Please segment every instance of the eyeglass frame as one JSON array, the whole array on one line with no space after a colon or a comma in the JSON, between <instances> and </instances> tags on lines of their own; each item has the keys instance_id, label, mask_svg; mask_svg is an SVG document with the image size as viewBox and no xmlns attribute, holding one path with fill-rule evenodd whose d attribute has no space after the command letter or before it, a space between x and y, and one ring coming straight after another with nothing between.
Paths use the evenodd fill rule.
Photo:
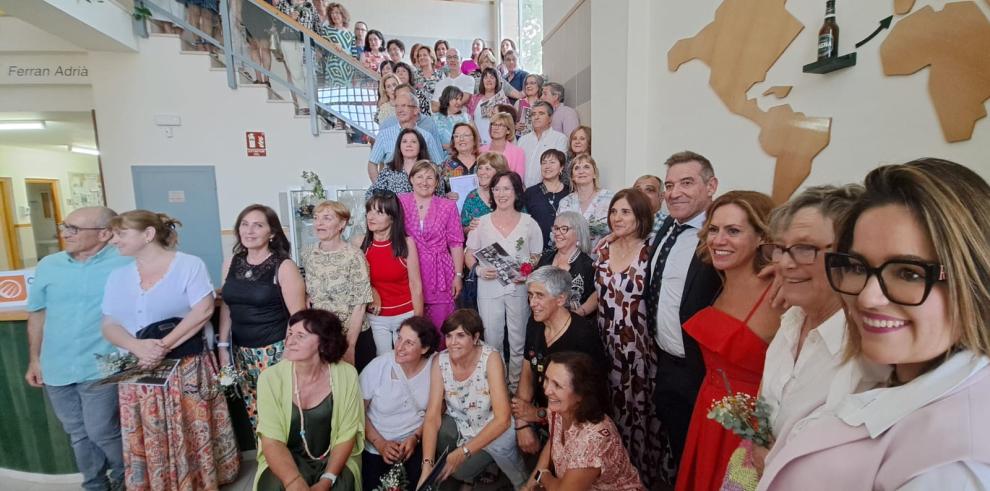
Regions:
<instances>
[{"instance_id":1,"label":"eyeglass frame","mask_svg":"<svg viewBox=\"0 0 990 491\"><path fill-rule=\"evenodd\" d=\"M63 222L57 225L58 230L60 234L68 236L72 236L77 235L80 231L95 230L106 230L110 227L81 227Z\"/></svg>"},{"instance_id":2,"label":"eyeglass frame","mask_svg":"<svg viewBox=\"0 0 990 491\"><path fill-rule=\"evenodd\" d=\"M568 234L571 230L575 230L575 228L567 225L563 225L559 226L553 225L551 228L551 232L554 233L559 232L563 234Z\"/></svg>"},{"instance_id":3,"label":"eyeglass frame","mask_svg":"<svg viewBox=\"0 0 990 491\"><path fill-rule=\"evenodd\" d=\"M927 299L936 283L945 282L947 278L944 265L936 262L928 262L905 259L899 259L889 260L876 267L870 266L862 256L847 253L835 252L826 252L824 261L826 274L830 287L837 293L847 295L860 295L867 285L871 276L875 276L882 292L887 300L895 304L903 306L918 306L923 304ZM919 302L915 303L907 303L893 299L888 292L882 273L885 268L892 264L901 264L911 265L923 268L925 272L925 285L924 292ZM863 288L854 293L843 291L836 287L832 275L830 263L833 258L851 259L861 262L866 272L866 280L863 284Z\"/></svg>"},{"instance_id":4,"label":"eyeglass frame","mask_svg":"<svg viewBox=\"0 0 990 491\"><path fill-rule=\"evenodd\" d=\"M827 249L831 248L834 244L829 244L823 247L820 247L813 244L803 243L794 244L788 247L784 247L783 245L774 243L764 243L756 247L758 251L764 259L771 263L776 263L780 260L774 260L772 254L768 256L763 250L766 246L771 246L780 250L781 252L781 258L786 252L796 264L805 265L810 265L814 263L820 253L827 252ZM797 247L809 247L814 249L811 261L809 262L800 262L791 250Z\"/></svg>"}]
</instances>

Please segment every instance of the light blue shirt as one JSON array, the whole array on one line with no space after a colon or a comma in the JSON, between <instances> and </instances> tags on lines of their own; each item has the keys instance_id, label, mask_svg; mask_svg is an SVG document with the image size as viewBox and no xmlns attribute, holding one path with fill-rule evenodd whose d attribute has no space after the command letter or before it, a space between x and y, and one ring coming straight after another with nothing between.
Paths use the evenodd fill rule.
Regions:
<instances>
[{"instance_id":1,"label":"light blue shirt","mask_svg":"<svg viewBox=\"0 0 990 491\"><path fill-rule=\"evenodd\" d=\"M369 156L369 162L380 164L385 164L392 160L398 136L403 129L399 126L390 126L380 130L377 136ZM431 161L437 164L442 163L446 158L446 153L431 132L421 126L417 126L416 130L423 138L426 144L429 155Z\"/></svg>"},{"instance_id":2,"label":"light blue shirt","mask_svg":"<svg viewBox=\"0 0 990 491\"><path fill-rule=\"evenodd\" d=\"M76 261L66 251L47 256L38 264L33 282L30 288L27 311L32 312L45 311L45 320L40 359L42 375L46 385L61 386L97 379L103 377L97 365L95 355L113 352L113 346L103 338L101 329L102 319L101 306L108 277L112 271L133 262L133 258L120 256L116 248L108 245L86 261Z\"/></svg>"},{"instance_id":3,"label":"light blue shirt","mask_svg":"<svg viewBox=\"0 0 990 491\"><path fill-rule=\"evenodd\" d=\"M419 128L424 129L432 134L433 137L439 141L443 141L441 135L435 122L431 116L420 113L416 123ZM389 116L379 124L379 133L386 128L397 127L399 126L398 117L394 115Z\"/></svg>"}]
</instances>

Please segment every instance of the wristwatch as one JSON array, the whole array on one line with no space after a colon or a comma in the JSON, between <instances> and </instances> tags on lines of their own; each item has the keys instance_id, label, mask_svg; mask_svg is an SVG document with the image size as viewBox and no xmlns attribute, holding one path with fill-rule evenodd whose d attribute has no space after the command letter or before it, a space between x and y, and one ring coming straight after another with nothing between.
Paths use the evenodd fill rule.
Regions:
<instances>
[{"instance_id":1,"label":"wristwatch","mask_svg":"<svg viewBox=\"0 0 990 491\"><path fill-rule=\"evenodd\" d=\"M462 446L462 451L464 455L466 458L470 458L471 456L471 452L469 448L465 446Z\"/></svg>"},{"instance_id":2,"label":"wristwatch","mask_svg":"<svg viewBox=\"0 0 990 491\"><path fill-rule=\"evenodd\" d=\"M334 485L337 478L337 475L333 473L329 472L326 472L321 475L319 479L322 480L326 480L330 481L332 487Z\"/></svg>"},{"instance_id":3,"label":"wristwatch","mask_svg":"<svg viewBox=\"0 0 990 491\"><path fill-rule=\"evenodd\" d=\"M540 469L536 472L534 481L537 483L541 483L542 476L544 472L544 469Z\"/></svg>"},{"instance_id":4,"label":"wristwatch","mask_svg":"<svg viewBox=\"0 0 990 491\"><path fill-rule=\"evenodd\" d=\"M547 410L544 408L539 408L537 411L537 416L542 420L548 419L547 418Z\"/></svg>"},{"instance_id":5,"label":"wristwatch","mask_svg":"<svg viewBox=\"0 0 990 491\"><path fill-rule=\"evenodd\" d=\"M461 278L463 279L463 275L464 276L462 272L457 272L455 275L456 277Z\"/></svg>"}]
</instances>

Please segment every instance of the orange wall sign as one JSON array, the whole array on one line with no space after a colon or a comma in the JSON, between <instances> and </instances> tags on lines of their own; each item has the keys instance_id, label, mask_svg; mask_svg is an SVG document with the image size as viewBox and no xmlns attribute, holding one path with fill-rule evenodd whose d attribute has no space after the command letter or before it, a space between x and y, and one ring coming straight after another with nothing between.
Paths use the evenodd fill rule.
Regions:
<instances>
[{"instance_id":1,"label":"orange wall sign","mask_svg":"<svg viewBox=\"0 0 990 491\"><path fill-rule=\"evenodd\" d=\"M246 136L247 156L262 157L267 156L266 138L264 132L246 132Z\"/></svg>"},{"instance_id":2,"label":"orange wall sign","mask_svg":"<svg viewBox=\"0 0 990 491\"><path fill-rule=\"evenodd\" d=\"M0 307L9 307L26 305L28 290L28 286L34 278L34 270L19 270L0 273Z\"/></svg>"}]
</instances>

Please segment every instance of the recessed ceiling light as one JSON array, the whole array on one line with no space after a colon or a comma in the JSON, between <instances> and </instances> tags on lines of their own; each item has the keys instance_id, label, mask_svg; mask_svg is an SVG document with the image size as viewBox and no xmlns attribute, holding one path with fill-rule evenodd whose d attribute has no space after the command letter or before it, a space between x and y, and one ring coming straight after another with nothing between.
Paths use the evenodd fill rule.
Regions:
<instances>
[{"instance_id":1,"label":"recessed ceiling light","mask_svg":"<svg viewBox=\"0 0 990 491\"><path fill-rule=\"evenodd\" d=\"M96 148L86 147L75 145L69 145L69 151L71 152L89 155L98 156L99 152Z\"/></svg>"},{"instance_id":2,"label":"recessed ceiling light","mask_svg":"<svg viewBox=\"0 0 990 491\"><path fill-rule=\"evenodd\" d=\"M0 130L36 130L45 129L45 121L0 121Z\"/></svg>"}]
</instances>

